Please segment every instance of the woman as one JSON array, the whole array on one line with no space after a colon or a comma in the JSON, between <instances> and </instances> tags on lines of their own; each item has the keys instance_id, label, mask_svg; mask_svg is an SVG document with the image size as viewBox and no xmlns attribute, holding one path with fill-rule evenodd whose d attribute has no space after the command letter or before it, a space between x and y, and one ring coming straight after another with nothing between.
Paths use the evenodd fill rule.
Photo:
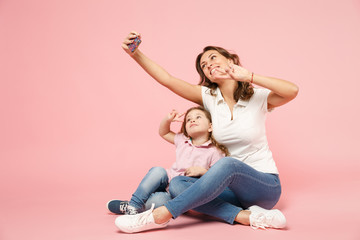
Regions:
<instances>
[{"instance_id":1,"label":"woman","mask_svg":"<svg viewBox=\"0 0 360 240\"><path fill-rule=\"evenodd\" d=\"M265 115L269 110L287 103L296 97L298 92L298 87L293 83L280 79L262 76L251 72L240 66L239 57L235 54L231 54L221 47L206 47L202 53L197 57L196 66L201 78L200 85L193 85L172 76L137 49L132 53L127 46L132 43L136 37L141 37L138 33L133 31L125 38L122 47L141 67L157 81L175 93L184 98L205 107L212 115L214 137L229 150L230 156L220 160L212 167L198 180L181 176L174 178L170 184L170 193L176 197L157 209L151 209L138 215L126 216L121 216L116 219L116 224L123 232L138 232L150 229L165 227L171 218L175 218L191 209L217 217L232 224L236 222L256 228L284 228L287 220L279 210L266 210L272 208L280 198L281 188L277 169L267 142L265 131ZM231 191L238 202L237 206L232 204L221 197L227 191ZM263 88L253 88L252 83Z\"/></svg>"}]
</instances>

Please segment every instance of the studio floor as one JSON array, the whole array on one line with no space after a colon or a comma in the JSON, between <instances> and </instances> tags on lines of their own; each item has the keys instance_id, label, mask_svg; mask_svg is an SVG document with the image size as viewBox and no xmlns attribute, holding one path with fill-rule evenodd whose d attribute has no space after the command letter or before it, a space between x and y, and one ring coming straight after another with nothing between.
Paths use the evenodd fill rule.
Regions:
<instances>
[{"instance_id":1,"label":"studio floor","mask_svg":"<svg viewBox=\"0 0 360 240\"><path fill-rule=\"evenodd\" d=\"M250 227L239 225L229 225L199 214L186 214L170 222L169 226L165 229L133 234L126 234L119 231L114 224L116 216L108 212L105 207L107 201L114 197L114 192L108 187L99 185L89 186L84 189L80 187L66 188L42 189L38 186L33 192L30 188L14 197L5 193L2 197L0 220L0 240L37 239L50 239L54 240L67 239L85 240L100 239L197 239L201 238L208 239L259 239L327 239L356 240L360 239L360 233L358 217L360 213L357 194L353 194L360 184L360 177L352 175L345 179L343 176L340 180L336 178L319 180L314 183L287 185L283 192L282 198L276 207L282 210L287 217L288 227L282 230L254 230Z\"/></svg>"}]
</instances>

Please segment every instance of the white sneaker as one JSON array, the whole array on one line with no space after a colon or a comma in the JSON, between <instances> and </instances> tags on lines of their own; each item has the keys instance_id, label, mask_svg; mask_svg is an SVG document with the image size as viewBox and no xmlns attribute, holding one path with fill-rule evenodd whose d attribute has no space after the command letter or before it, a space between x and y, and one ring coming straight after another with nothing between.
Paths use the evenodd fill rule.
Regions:
<instances>
[{"instance_id":1,"label":"white sneaker","mask_svg":"<svg viewBox=\"0 0 360 240\"><path fill-rule=\"evenodd\" d=\"M279 210L275 209L271 210L267 210L255 205L251 207L247 210L251 211L251 213L249 217L250 221L250 225L253 229L257 229L259 228L263 229L270 228L284 228L286 225L286 219L284 215Z\"/></svg>"},{"instance_id":2,"label":"white sneaker","mask_svg":"<svg viewBox=\"0 0 360 240\"><path fill-rule=\"evenodd\" d=\"M156 224L153 216L152 212L154 208L155 204L153 203L151 208L148 210L139 214L133 215L125 215L117 217L115 221L115 225L122 231L128 233L132 233L146 231L146 230L162 228L166 227L169 221L165 223L161 224Z\"/></svg>"}]
</instances>

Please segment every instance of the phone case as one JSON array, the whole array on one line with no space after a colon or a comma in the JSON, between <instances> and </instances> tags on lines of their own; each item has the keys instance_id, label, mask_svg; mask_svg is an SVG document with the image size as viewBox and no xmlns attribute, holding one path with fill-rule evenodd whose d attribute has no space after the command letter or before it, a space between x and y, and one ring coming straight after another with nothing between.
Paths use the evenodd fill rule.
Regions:
<instances>
[{"instance_id":1,"label":"phone case","mask_svg":"<svg viewBox=\"0 0 360 240\"><path fill-rule=\"evenodd\" d=\"M138 47L141 42L141 39L138 37L136 37L133 42L134 43L129 44L128 46L131 52L134 52L137 47Z\"/></svg>"}]
</instances>

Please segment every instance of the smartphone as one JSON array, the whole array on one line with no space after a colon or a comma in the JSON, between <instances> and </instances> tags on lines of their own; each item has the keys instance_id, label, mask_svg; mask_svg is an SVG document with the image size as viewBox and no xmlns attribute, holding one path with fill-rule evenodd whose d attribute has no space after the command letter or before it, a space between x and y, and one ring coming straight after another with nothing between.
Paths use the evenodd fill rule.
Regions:
<instances>
[{"instance_id":1,"label":"smartphone","mask_svg":"<svg viewBox=\"0 0 360 240\"><path fill-rule=\"evenodd\" d=\"M131 44L128 44L128 46L131 52L134 52L141 42L141 39L137 36Z\"/></svg>"}]
</instances>

